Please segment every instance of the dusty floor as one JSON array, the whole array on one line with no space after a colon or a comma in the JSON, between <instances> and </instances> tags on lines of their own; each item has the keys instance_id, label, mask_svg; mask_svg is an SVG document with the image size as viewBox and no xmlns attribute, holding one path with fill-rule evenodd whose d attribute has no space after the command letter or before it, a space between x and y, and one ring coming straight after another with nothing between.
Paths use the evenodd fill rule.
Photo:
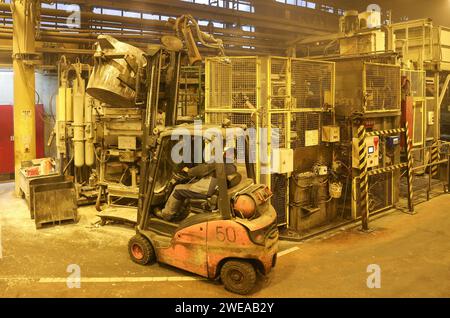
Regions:
<instances>
[{"instance_id":1,"label":"dusty floor","mask_svg":"<svg viewBox=\"0 0 450 318\"><path fill-rule=\"evenodd\" d=\"M417 207L417 215L412 216L397 212L370 222L375 231L366 235L355 229L342 231L331 237L318 239L302 243L281 243L282 254L275 269L266 279L261 281L252 297L450 297L450 195L443 195ZM80 223L47 228L37 231L29 216L25 201L15 198L13 194L13 184L4 183L0 185L1 256L0 261L0 297L235 297L218 283L201 280L185 272L161 265L155 265L143 267L129 261L126 245L128 240L135 232L130 228L114 226L97 227L92 225L96 219L93 207L80 208ZM381 269L381 289L369 289L365 283L369 274L366 270L369 264L378 264ZM80 266L82 279L81 288L68 288L66 284L67 269L72 263Z\"/></svg>"}]
</instances>

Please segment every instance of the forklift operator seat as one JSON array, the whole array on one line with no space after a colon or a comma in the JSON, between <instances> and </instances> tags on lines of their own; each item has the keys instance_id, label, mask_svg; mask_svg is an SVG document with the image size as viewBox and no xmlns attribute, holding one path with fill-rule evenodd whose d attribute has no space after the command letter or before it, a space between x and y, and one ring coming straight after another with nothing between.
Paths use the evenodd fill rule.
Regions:
<instances>
[{"instance_id":1,"label":"forklift operator seat","mask_svg":"<svg viewBox=\"0 0 450 318\"><path fill-rule=\"evenodd\" d=\"M213 211L217 208L218 196L217 194L213 194L212 196L204 199L190 199L188 200L186 205L191 209L191 212L200 211L205 211L209 212Z\"/></svg>"},{"instance_id":2,"label":"forklift operator seat","mask_svg":"<svg viewBox=\"0 0 450 318\"><path fill-rule=\"evenodd\" d=\"M218 197L218 191L216 190L214 194L204 199L190 199L186 202L189 207L197 210L204 211L209 211L207 212L213 211L217 209ZM227 176L227 188L230 189L234 188L240 184L242 180L242 176L239 172L235 172Z\"/></svg>"},{"instance_id":3,"label":"forklift operator seat","mask_svg":"<svg viewBox=\"0 0 450 318\"><path fill-rule=\"evenodd\" d=\"M242 176L240 173L236 172L234 172L234 173L227 176L227 185L228 189L234 188L236 186L242 181Z\"/></svg>"}]
</instances>

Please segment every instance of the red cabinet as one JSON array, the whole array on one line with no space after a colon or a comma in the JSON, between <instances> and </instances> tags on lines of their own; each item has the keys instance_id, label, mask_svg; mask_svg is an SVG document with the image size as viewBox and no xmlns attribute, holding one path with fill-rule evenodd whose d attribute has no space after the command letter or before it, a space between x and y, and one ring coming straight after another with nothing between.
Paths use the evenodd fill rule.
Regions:
<instances>
[{"instance_id":1,"label":"red cabinet","mask_svg":"<svg viewBox=\"0 0 450 318\"><path fill-rule=\"evenodd\" d=\"M0 174L10 174L14 173L14 124L13 105L0 105ZM36 105L36 157L41 158L45 156L44 145L44 108L42 104Z\"/></svg>"},{"instance_id":2,"label":"red cabinet","mask_svg":"<svg viewBox=\"0 0 450 318\"><path fill-rule=\"evenodd\" d=\"M0 174L5 174L14 173L14 142L13 109L12 105L0 105Z\"/></svg>"}]
</instances>

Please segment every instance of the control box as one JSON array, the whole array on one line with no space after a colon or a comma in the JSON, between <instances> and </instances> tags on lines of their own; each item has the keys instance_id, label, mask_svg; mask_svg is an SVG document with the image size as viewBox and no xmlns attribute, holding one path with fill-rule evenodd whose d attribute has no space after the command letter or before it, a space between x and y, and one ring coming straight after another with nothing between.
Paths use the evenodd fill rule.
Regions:
<instances>
[{"instance_id":1,"label":"control box","mask_svg":"<svg viewBox=\"0 0 450 318\"><path fill-rule=\"evenodd\" d=\"M391 149L394 148L400 144L400 137L398 136L389 136L387 137L386 138L386 143L387 147Z\"/></svg>"},{"instance_id":2,"label":"control box","mask_svg":"<svg viewBox=\"0 0 450 318\"><path fill-rule=\"evenodd\" d=\"M319 145L319 130L315 129L317 130L306 130L305 133L305 147L308 147L315 146Z\"/></svg>"},{"instance_id":3,"label":"control box","mask_svg":"<svg viewBox=\"0 0 450 318\"><path fill-rule=\"evenodd\" d=\"M367 168L379 167L379 157L380 137L376 136L371 137L367 137L365 141L366 141L367 156ZM353 168L360 169L359 161L358 138L353 138L353 158L352 162Z\"/></svg>"},{"instance_id":4,"label":"control box","mask_svg":"<svg viewBox=\"0 0 450 318\"><path fill-rule=\"evenodd\" d=\"M324 176L328 175L328 167L324 165L315 165L313 169L315 174L319 176Z\"/></svg>"},{"instance_id":5,"label":"control box","mask_svg":"<svg viewBox=\"0 0 450 318\"><path fill-rule=\"evenodd\" d=\"M340 141L340 127L338 126L323 126L322 129L322 142L324 142L335 143Z\"/></svg>"},{"instance_id":6,"label":"control box","mask_svg":"<svg viewBox=\"0 0 450 318\"><path fill-rule=\"evenodd\" d=\"M294 153L293 149L289 149L282 148L278 149L273 149L272 154L272 173L282 174L289 173L293 172L294 169L293 164L294 160L293 159Z\"/></svg>"}]
</instances>

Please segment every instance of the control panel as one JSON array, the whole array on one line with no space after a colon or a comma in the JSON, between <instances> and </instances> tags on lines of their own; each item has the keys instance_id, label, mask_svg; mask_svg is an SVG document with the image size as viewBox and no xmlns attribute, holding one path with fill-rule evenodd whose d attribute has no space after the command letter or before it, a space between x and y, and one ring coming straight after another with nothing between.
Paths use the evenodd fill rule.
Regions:
<instances>
[{"instance_id":1,"label":"control panel","mask_svg":"<svg viewBox=\"0 0 450 318\"><path fill-rule=\"evenodd\" d=\"M380 137L376 136L371 137L367 137L365 141L366 141L367 156L367 167L369 168L378 167L379 165L380 141ZM359 169L360 165L359 159L358 140L359 139L355 138L353 140L353 168Z\"/></svg>"}]
</instances>

